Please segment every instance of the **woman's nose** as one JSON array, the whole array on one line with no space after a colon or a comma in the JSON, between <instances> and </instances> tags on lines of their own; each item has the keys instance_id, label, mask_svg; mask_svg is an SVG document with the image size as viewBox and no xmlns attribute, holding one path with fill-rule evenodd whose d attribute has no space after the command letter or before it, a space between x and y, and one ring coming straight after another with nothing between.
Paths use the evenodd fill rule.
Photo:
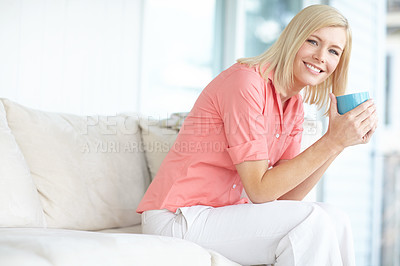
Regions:
<instances>
[{"instance_id":1,"label":"woman's nose","mask_svg":"<svg viewBox=\"0 0 400 266\"><path fill-rule=\"evenodd\" d=\"M314 59L321 62L321 63L325 63L325 55L323 51L322 50L322 49L317 50L319 51L315 51L315 53L313 55L313 59Z\"/></svg>"}]
</instances>

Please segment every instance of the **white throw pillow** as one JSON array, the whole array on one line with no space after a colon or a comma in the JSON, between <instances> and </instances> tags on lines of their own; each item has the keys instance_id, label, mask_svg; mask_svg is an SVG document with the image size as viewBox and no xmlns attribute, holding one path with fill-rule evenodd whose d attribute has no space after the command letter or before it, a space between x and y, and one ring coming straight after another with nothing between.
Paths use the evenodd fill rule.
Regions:
<instances>
[{"instance_id":1,"label":"white throw pillow","mask_svg":"<svg viewBox=\"0 0 400 266\"><path fill-rule=\"evenodd\" d=\"M43 211L36 188L34 184L28 167L22 154L8 125L6 114L2 101L0 101L0 227L46 227Z\"/></svg>"},{"instance_id":2,"label":"white throw pillow","mask_svg":"<svg viewBox=\"0 0 400 266\"><path fill-rule=\"evenodd\" d=\"M22 151L29 166L34 181L38 189L49 227L88 230L99 230L108 228L130 226L140 223L140 216L135 211L150 181L144 155L140 148L141 141L137 118L125 115L109 116L79 116L46 112L30 109L7 100L4 103L7 113L9 125Z\"/></svg>"},{"instance_id":3,"label":"white throw pillow","mask_svg":"<svg viewBox=\"0 0 400 266\"><path fill-rule=\"evenodd\" d=\"M140 125L142 133L142 136L147 163L152 179L154 178L162 162L171 148L175 141L177 137L177 130L160 127L158 121L141 118L140 121Z\"/></svg>"}]
</instances>

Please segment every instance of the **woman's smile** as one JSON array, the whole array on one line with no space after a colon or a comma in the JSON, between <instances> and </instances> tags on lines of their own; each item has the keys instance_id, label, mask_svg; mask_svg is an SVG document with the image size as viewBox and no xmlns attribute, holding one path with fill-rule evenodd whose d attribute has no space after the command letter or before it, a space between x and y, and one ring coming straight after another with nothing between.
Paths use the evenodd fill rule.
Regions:
<instances>
[{"instance_id":1,"label":"woman's smile","mask_svg":"<svg viewBox=\"0 0 400 266\"><path fill-rule=\"evenodd\" d=\"M325 71L322 70L322 69L316 66L306 62L304 62L304 64L309 70L312 74L316 74L317 75Z\"/></svg>"}]
</instances>

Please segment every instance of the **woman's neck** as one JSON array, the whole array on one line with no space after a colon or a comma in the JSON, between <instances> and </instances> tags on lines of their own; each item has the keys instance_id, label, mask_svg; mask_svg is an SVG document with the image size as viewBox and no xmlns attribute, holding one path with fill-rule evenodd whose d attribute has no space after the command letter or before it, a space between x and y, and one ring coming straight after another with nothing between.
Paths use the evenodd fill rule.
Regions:
<instances>
[{"instance_id":1,"label":"woman's neck","mask_svg":"<svg viewBox=\"0 0 400 266\"><path fill-rule=\"evenodd\" d=\"M292 89L288 89L286 90L282 88L276 91L279 91L280 98L282 103L282 106L286 106L285 105L291 97L297 95L302 89L303 88Z\"/></svg>"}]
</instances>

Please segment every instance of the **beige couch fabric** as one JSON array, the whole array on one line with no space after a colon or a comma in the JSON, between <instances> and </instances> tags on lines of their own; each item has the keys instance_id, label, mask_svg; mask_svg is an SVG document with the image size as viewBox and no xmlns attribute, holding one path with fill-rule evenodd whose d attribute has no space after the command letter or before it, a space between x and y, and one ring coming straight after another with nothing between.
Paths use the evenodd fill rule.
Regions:
<instances>
[{"instance_id":1,"label":"beige couch fabric","mask_svg":"<svg viewBox=\"0 0 400 266\"><path fill-rule=\"evenodd\" d=\"M9 125L31 171L31 175L39 193L47 222L48 227L87 230L97 230L135 225L140 223L140 216L135 211L150 181L144 155L139 148L141 141L137 118L123 115L104 117L96 116L88 117L39 111L24 107L8 100L3 100Z\"/></svg>"},{"instance_id":2,"label":"beige couch fabric","mask_svg":"<svg viewBox=\"0 0 400 266\"><path fill-rule=\"evenodd\" d=\"M140 118L140 126L142 134L143 145L148 166L152 180L156 174L168 152L174 143L177 137L178 130L160 127L158 120L152 120L144 118Z\"/></svg>"},{"instance_id":3,"label":"beige couch fabric","mask_svg":"<svg viewBox=\"0 0 400 266\"><path fill-rule=\"evenodd\" d=\"M174 266L239 266L215 252L210 252L191 242L175 238L150 235L116 234L111 234L59 229L48 229L10 228L0 229L0 265L19 266L23 265L36 266L69 266L73 265L96 266L117 266L136 265L157 266L161 265Z\"/></svg>"}]
</instances>

